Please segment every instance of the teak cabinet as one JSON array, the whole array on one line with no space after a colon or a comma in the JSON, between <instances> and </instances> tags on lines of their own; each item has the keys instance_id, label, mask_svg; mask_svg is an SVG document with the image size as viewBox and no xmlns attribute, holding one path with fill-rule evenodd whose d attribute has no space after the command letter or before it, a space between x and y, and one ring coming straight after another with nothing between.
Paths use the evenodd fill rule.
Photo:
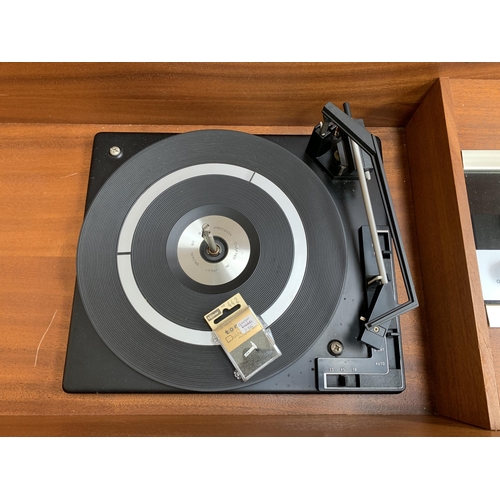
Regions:
<instances>
[{"instance_id":1,"label":"teak cabinet","mask_svg":"<svg viewBox=\"0 0 500 500\"><path fill-rule=\"evenodd\" d=\"M429 435L495 435L500 426L500 330L488 327L482 297L460 152L464 149L500 149L500 63L306 63L238 64L220 63L6 64L0 64L0 315L3 333L0 339L0 435L337 435L354 436ZM421 307L401 317L407 389L400 395L141 394L117 395L67 395L61 387L75 278L75 254L84 208L93 136L102 131L180 132L202 128L229 128L253 133L308 134L321 117L321 109L328 100L339 106L349 100L354 117L363 118L368 129L382 139L385 168ZM401 278L397 287L404 292Z\"/></svg>"}]
</instances>

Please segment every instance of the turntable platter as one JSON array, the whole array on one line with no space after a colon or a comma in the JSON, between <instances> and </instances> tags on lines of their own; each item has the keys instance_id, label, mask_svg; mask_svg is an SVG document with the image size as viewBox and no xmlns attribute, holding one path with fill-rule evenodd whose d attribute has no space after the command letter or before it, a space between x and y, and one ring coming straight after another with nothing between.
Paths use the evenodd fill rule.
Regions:
<instances>
[{"instance_id":1,"label":"turntable platter","mask_svg":"<svg viewBox=\"0 0 500 500\"><path fill-rule=\"evenodd\" d=\"M110 349L133 369L154 380L176 388L195 391L221 391L241 388L241 381L234 378L232 366L220 347L212 344L212 336L204 320L205 314L238 292L270 326L282 356L255 376L248 384L259 382L285 369L308 350L328 324L335 312L342 293L347 270L346 242L343 225L334 201L321 181L298 157L266 139L233 131L200 131L173 136L145 148L122 165L99 191L87 213L79 241L77 264L78 284L83 304L95 330ZM208 252L202 229L208 223L218 250Z\"/></svg>"}]
</instances>

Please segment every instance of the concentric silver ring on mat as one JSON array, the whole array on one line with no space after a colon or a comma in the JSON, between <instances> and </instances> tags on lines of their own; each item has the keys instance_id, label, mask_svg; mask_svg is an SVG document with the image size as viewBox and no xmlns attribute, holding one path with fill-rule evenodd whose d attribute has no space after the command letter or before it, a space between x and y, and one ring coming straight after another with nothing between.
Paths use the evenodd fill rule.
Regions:
<instances>
[{"instance_id":1,"label":"concentric silver ring on mat","mask_svg":"<svg viewBox=\"0 0 500 500\"><path fill-rule=\"evenodd\" d=\"M85 308L94 328L112 351L127 364L144 375L170 386L193 391L218 391L239 389L243 383L234 378L232 366L220 347L181 341L161 332L137 312L124 290L118 269L120 259L129 261L128 271L132 273L140 294L157 314L178 325L202 330L203 319L198 317L202 309L204 313L239 291L258 314L263 314L277 303L282 311L269 321L274 336L283 355L252 378L248 384L260 381L284 369L306 352L329 322L335 311L342 293L347 263L343 226L334 203L323 184L305 164L291 153L265 139L242 133L225 131L200 131L174 136L154 144L127 161L109 179L95 198L87 214L80 237L77 262L78 283ZM177 235L193 221L210 213L238 220L258 249L258 259L250 260L243 273L232 281L213 287L192 284L178 268L169 248L176 244ZM216 197L204 198L197 187L197 177L205 176L218 193ZM155 194L149 189L163 179L171 179L178 175L184 179ZM215 175L202 167L209 164L224 165L227 172ZM134 213L135 204L147 191L150 198L142 209ZM195 166L201 170L198 176L185 176L187 170ZM240 168L250 173L250 178L231 175ZM299 219L304 235L292 225L294 217ZM227 190L219 185L233 188L233 196L222 196ZM296 277L292 289L288 288L295 269ZM302 257L304 261L303 272L297 264ZM276 197L270 186L275 186L280 196ZM169 296L164 292L171 288L176 291ZM180 294L185 302L173 300ZM201 199L195 199L187 193L195 193Z\"/></svg>"},{"instance_id":2,"label":"concentric silver ring on mat","mask_svg":"<svg viewBox=\"0 0 500 500\"><path fill-rule=\"evenodd\" d=\"M118 253L118 269L122 286L131 304L141 317L157 330L174 339L196 345L213 345L212 336L204 319L205 314L231 296L237 288L261 314L265 321L271 323L285 312L292 298L298 293L305 273L307 258L305 231L294 208L288 207L291 213L287 215L271 196L251 182L225 175L213 175L217 165L203 165L206 176L187 178L163 191L145 209L136 226L130 254ZM252 248L247 265L239 275L225 285L206 285L192 279L180 265L178 257L179 239L192 222L213 214L225 217L240 224L251 241ZM296 238L292 234L290 224L300 224L301 230ZM213 198L224 201L224 205L212 204ZM193 167L187 167L182 171L192 171Z\"/></svg>"}]
</instances>

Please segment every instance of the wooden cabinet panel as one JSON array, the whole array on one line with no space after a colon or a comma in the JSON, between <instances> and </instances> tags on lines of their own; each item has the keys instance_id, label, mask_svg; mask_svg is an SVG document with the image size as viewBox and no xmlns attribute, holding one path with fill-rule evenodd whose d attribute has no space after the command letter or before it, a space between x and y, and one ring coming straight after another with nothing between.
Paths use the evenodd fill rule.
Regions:
<instances>
[{"instance_id":1,"label":"wooden cabinet panel","mask_svg":"<svg viewBox=\"0 0 500 500\"><path fill-rule=\"evenodd\" d=\"M369 126L405 126L434 80L441 76L468 78L500 78L500 64L489 63L207 63L4 63L0 65L0 122L15 123L25 122L62 123L237 125L276 125L312 126L319 121L321 107L329 101L339 104L349 101L353 110Z\"/></svg>"}]
</instances>

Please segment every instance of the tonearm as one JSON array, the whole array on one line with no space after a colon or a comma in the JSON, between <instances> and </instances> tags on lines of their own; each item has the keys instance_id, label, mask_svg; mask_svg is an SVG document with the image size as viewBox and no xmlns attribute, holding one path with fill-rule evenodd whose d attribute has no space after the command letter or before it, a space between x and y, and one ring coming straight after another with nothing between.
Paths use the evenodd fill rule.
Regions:
<instances>
[{"instance_id":1,"label":"tonearm","mask_svg":"<svg viewBox=\"0 0 500 500\"><path fill-rule=\"evenodd\" d=\"M417 307L418 303L401 236L383 167L380 139L368 132L361 120L356 120L351 117L349 104L344 102L344 112L331 103L327 103L322 110L323 120L314 128L306 150L307 155L315 160L332 179L356 176L359 181L366 213L372 245L378 271L373 275L368 275L366 286L374 289L368 310L362 318L364 329L358 339L376 350L381 348L389 325L392 319ZM397 304L388 310L382 303L387 304L387 296L392 293L384 262L384 257L380 245L376 222L374 217L368 184L373 170L388 221L389 233L395 248L407 294L408 301L402 304Z\"/></svg>"}]
</instances>

